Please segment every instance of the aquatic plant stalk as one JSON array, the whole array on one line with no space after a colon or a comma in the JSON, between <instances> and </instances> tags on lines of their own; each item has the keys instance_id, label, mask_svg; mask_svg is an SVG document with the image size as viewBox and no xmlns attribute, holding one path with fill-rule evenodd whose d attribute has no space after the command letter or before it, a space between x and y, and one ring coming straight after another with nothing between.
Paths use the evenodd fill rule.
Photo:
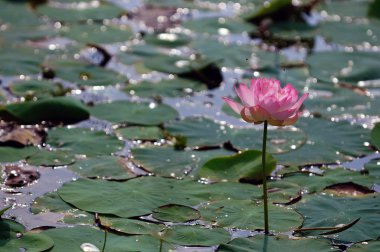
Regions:
<instances>
[{"instance_id":1,"label":"aquatic plant stalk","mask_svg":"<svg viewBox=\"0 0 380 252\"><path fill-rule=\"evenodd\" d=\"M265 226L264 231L265 229L265 234L269 234L269 222L268 203L267 189L266 172L266 148L267 132L268 122L264 120L263 144L262 142L262 160L263 178L262 176L263 184L263 190L264 210L264 222Z\"/></svg>"},{"instance_id":2,"label":"aquatic plant stalk","mask_svg":"<svg viewBox=\"0 0 380 252\"><path fill-rule=\"evenodd\" d=\"M107 239L107 232L105 229L104 232L105 230L104 241L102 249L102 252L105 252L106 243Z\"/></svg>"}]
</instances>

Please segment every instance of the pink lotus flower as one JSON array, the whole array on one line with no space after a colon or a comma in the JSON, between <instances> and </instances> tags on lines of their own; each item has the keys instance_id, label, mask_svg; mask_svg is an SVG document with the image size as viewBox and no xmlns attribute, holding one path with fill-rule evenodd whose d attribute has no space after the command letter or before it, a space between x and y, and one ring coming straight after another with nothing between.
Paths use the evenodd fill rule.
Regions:
<instances>
[{"instance_id":1,"label":"pink lotus flower","mask_svg":"<svg viewBox=\"0 0 380 252\"><path fill-rule=\"evenodd\" d=\"M290 84L288 84L282 89L280 83L277 79L256 78L258 79L252 79L250 87L244 84L239 84L239 86L235 87L235 91L239 97L243 104L243 105L231 99L224 97L223 98L234 111L240 114L243 119L247 122L252 122L256 124L259 124L265 121L274 126L285 126L294 124L298 119L301 113L299 110L304 100L308 97L308 93L304 94L298 101L298 91Z\"/></svg>"}]
</instances>

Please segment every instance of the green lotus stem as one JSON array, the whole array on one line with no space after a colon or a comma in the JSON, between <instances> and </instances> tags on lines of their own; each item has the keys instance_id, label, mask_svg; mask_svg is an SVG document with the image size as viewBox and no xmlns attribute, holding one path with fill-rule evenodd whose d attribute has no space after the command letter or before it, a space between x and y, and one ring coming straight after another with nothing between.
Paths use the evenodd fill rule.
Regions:
<instances>
[{"instance_id":1,"label":"green lotus stem","mask_svg":"<svg viewBox=\"0 0 380 252\"><path fill-rule=\"evenodd\" d=\"M262 142L262 157L263 177L263 188L264 208L264 215L265 233L266 235L269 234L269 224L268 205L267 185L266 176L266 148L267 132L268 122L264 120L263 144Z\"/></svg>"},{"instance_id":2,"label":"green lotus stem","mask_svg":"<svg viewBox=\"0 0 380 252\"><path fill-rule=\"evenodd\" d=\"M102 249L102 252L105 252L106 243L107 239L107 232L105 229L104 241Z\"/></svg>"},{"instance_id":3,"label":"green lotus stem","mask_svg":"<svg viewBox=\"0 0 380 252\"><path fill-rule=\"evenodd\" d=\"M163 242L162 238L161 240L160 238L160 245L159 252L162 252Z\"/></svg>"}]
</instances>

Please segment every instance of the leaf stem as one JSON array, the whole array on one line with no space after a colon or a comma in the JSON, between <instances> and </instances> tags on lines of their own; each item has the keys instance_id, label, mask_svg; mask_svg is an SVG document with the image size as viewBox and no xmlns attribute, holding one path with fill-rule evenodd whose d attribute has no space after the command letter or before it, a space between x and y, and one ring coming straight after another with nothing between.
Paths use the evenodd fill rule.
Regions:
<instances>
[{"instance_id":1,"label":"leaf stem","mask_svg":"<svg viewBox=\"0 0 380 252\"><path fill-rule=\"evenodd\" d=\"M159 252L162 252L163 245L163 241L164 240L160 239L160 245Z\"/></svg>"},{"instance_id":2,"label":"leaf stem","mask_svg":"<svg viewBox=\"0 0 380 252\"><path fill-rule=\"evenodd\" d=\"M103 230L105 231L104 240L103 247L102 248L102 252L105 252L106 243L107 239L107 230Z\"/></svg>"},{"instance_id":3,"label":"leaf stem","mask_svg":"<svg viewBox=\"0 0 380 252\"><path fill-rule=\"evenodd\" d=\"M262 157L263 177L263 188L264 208L264 215L265 233L266 235L269 234L269 224L268 205L267 185L266 176L266 148L267 132L268 122L264 120L263 144L262 142Z\"/></svg>"}]
</instances>

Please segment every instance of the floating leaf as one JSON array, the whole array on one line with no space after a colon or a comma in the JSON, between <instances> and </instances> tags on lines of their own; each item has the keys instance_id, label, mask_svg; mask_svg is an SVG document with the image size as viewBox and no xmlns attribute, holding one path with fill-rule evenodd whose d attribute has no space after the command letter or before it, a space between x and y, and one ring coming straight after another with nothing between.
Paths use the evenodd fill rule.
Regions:
<instances>
[{"instance_id":1,"label":"floating leaf","mask_svg":"<svg viewBox=\"0 0 380 252\"><path fill-rule=\"evenodd\" d=\"M126 162L123 158L114 156L99 156L97 157L93 157L76 161L75 164L69 166L68 168L74 171L80 175L84 177L88 177L92 178L97 177L108 179L120 180L132 178L136 176L127 168Z\"/></svg>"},{"instance_id":2,"label":"floating leaf","mask_svg":"<svg viewBox=\"0 0 380 252\"><path fill-rule=\"evenodd\" d=\"M263 207L262 205L250 200L225 200L221 201L217 201L200 207L199 211L201 212L202 219L212 223L220 227L234 228L247 230L264 229ZM298 227L302 224L302 217L296 212L288 208L273 205L269 205L270 224L269 229L274 232L283 232L292 230Z\"/></svg>"},{"instance_id":3,"label":"floating leaf","mask_svg":"<svg viewBox=\"0 0 380 252\"><path fill-rule=\"evenodd\" d=\"M196 226L188 226L176 225L164 231L163 240L168 242L177 244L181 245L200 246L210 246L217 245L221 243L224 243L230 240L230 236L229 232L221 228L216 228L210 229L195 225Z\"/></svg>"},{"instance_id":4,"label":"floating leaf","mask_svg":"<svg viewBox=\"0 0 380 252\"><path fill-rule=\"evenodd\" d=\"M104 216L100 215L99 219L101 226L109 228L112 230L123 233L128 234L156 234L165 228L165 225L139 220L123 218Z\"/></svg>"},{"instance_id":5,"label":"floating leaf","mask_svg":"<svg viewBox=\"0 0 380 252\"><path fill-rule=\"evenodd\" d=\"M226 18L204 18L200 19L193 19L182 23L183 27L197 33L203 33L217 35L222 35L238 34L250 32L255 30L255 26L238 19Z\"/></svg>"},{"instance_id":6,"label":"floating leaf","mask_svg":"<svg viewBox=\"0 0 380 252\"><path fill-rule=\"evenodd\" d=\"M91 212L96 212L102 214L111 214L122 217L135 217L150 214L152 210L163 205L172 204L177 204L189 206L194 206L207 201L225 199L229 197L232 199L245 199L257 191L254 186L245 184L233 183L219 183L207 185L188 180L180 180L156 177L142 177L129 180L123 183L110 181L99 180L79 179L74 182L68 183L58 190L59 196L68 203L80 209Z\"/></svg>"},{"instance_id":7,"label":"floating leaf","mask_svg":"<svg viewBox=\"0 0 380 252\"><path fill-rule=\"evenodd\" d=\"M380 234L379 231L379 225L377 221L378 217L378 212L380 208L380 202L377 195L358 198L344 198L319 195L304 198L301 204L297 207L297 211L304 216L304 222L302 228L308 228L330 226L335 226L352 222L356 219L361 218L358 222L350 228L344 231L334 235L334 238L342 241L353 242L357 242L377 239Z\"/></svg>"},{"instance_id":8,"label":"floating leaf","mask_svg":"<svg viewBox=\"0 0 380 252\"><path fill-rule=\"evenodd\" d=\"M84 252L79 247L84 243L90 243L94 245L98 248L102 248L104 243L104 231L88 226L74 226L76 227L60 228L51 229L41 232L54 240L54 247L49 251L54 252L65 252L69 251L76 252ZM159 240L147 235L120 236L109 232L107 235L107 239L105 251L126 251L126 247L130 251L155 251L161 245ZM162 248L166 251L172 250L172 246L164 243Z\"/></svg>"},{"instance_id":9,"label":"floating leaf","mask_svg":"<svg viewBox=\"0 0 380 252\"><path fill-rule=\"evenodd\" d=\"M62 166L71 164L75 162L75 159L74 154L66 151L57 150L51 151L53 150L40 149L40 150L29 157L27 159L27 163L31 165L38 166L51 166L53 167L58 166Z\"/></svg>"},{"instance_id":10,"label":"floating leaf","mask_svg":"<svg viewBox=\"0 0 380 252\"><path fill-rule=\"evenodd\" d=\"M64 0L62 4L66 4L69 8L61 8L53 5L47 4L39 5L36 11L38 14L48 16L52 20L56 21L67 22L86 21L89 19L96 20L100 20L113 18L117 17L124 12L123 9L117 7L113 5L102 2L97 5L94 5L88 2L85 7L80 8L79 5L81 3L71 3L71 5L67 4Z\"/></svg>"},{"instance_id":11,"label":"floating leaf","mask_svg":"<svg viewBox=\"0 0 380 252\"><path fill-rule=\"evenodd\" d=\"M10 87L10 91L15 95L19 97L24 97L29 100L35 98L39 99L44 98L56 96L62 96L70 90L64 88L61 84L48 80L42 80L32 79L30 80L18 81L11 83Z\"/></svg>"},{"instance_id":12,"label":"floating leaf","mask_svg":"<svg viewBox=\"0 0 380 252\"><path fill-rule=\"evenodd\" d=\"M81 121L86 119L89 117L89 113L83 104L79 101L73 98L69 97L58 97L56 98L47 98L42 100L27 102L9 104L2 108L0 108L0 117L3 119L14 120L21 123L26 124L35 124L40 123L44 121L56 123L62 122L66 124L69 124Z\"/></svg>"},{"instance_id":13,"label":"floating leaf","mask_svg":"<svg viewBox=\"0 0 380 252\"><path fill-rule=\"evenodd\" d=\"M380 242L378 241L375 241L371 242L364 242L359 244L355 244L347 249L348 252L372 252L376 251L379 247L380 246Z\"/></svg>"},{"instance_id":14,"label":"floating leaf","mask_svg":"<svg viewBox=\"0 0 380 252\"><path fill-rule=\"evenodd\" d=\"M257 251L274 252L278 251L287 252L294 252L292 251L303 252L315 251L326 252L339 252L339 249L332 249L330 242L326 239L290 239L286 236L282 235L270 236L257 235L251 238L237 238L233 240L227 244L223 244L219 246L218 251L223 252L246 252Z\"/></svg>"},{"instance_id":15,"label":"floating leaf","mask_svg":"<svg viewBox=\"0 0 380 252\"><path fill-rule=\"evenodd\" d=\"M41 127L35 126L28 126L30 127L21 126L11 123L0 122L0 128L1 132L0 137L0 145L4 146L23 147L31 145L39 146L38 145L42 144L42 143L46 135L45 131Z\"/></svg>"},{"instance_id":16,"label":"floating leaf","mask_svg":"<svg viewBox=\"0 0 380 252\"><path fill-rule=\"evenodd\" d=\"M35 147L16 148L10 147L0 147L0 162L15 162L26 159L28 157L38 152L39 149Z\"/></svg>"},{"instance_id":17,"label":"floating leaf","mask_svg":"<svg viewBox=\"0 0 380 252\"><path fill-rule=\"evenodd\" d=\"M1 251L20 251L24 250L28 251L39 252L45 251L51 248L54 244L53 240L44 234L40 233L26 232L25 228L22 225L15 221L7 219L0 219L0 237Z\"/></svg>"},{"instance_id":18,"label":"floating leaf","mask_svg":"<svg viewBox=\"0 0 380 252\"><path fill-rule=\"evenodd\" d=\"M71 39L74 40L85 43L102 44L121 42L125 42L129 40L133 35L129 27L125 26L108 25L100 24L73 24L72 26L64 27L62 29L62 35Z\"/></svg>"},{"instance_id":19,"label":"floating leaf","mask_svg":"<svg viewBox=\"0 0 380 252\"><path fill-rule=\"evenodd\" d=\"M97 118L105 120L116 123L128 123L144 125L158 125L167 121L175 119L178 115L176 110L168 105L152 103L135 103L127 101L114 101L116 102L102 104L98 104L90 108L91 114ZM110 113L111 110L114 113Z\"/></svg>"},{"instance_id":20,"label":"floating leaf","mask_svg":"<svg viewBox=\"0 0 380 252\"><path fill-rule=\"evenodd\" d=\"M35 50L28 48L8 48L2 47L0 50L0 75L8 76L21 75L32 75L40 73L41 69L40 64L42 63L43 57L41 50Z\"/></svg>"},{"instance_id":21,"label":"floating leaf","mask_svg":"<svg viewBox=\"0 0 380 252\"><path fill-rule=\"evenodd\" d=\"M173 79L168 80L164 79L158 82L154 82L144 81L140 83L136 84L130 84L123 90L132 95L136 95L140 97L151 97L155 98L156 96L171 97L180 97L188 95L194 92L198 92L207 89L206 85L205 85L200 82L195 81L182 78L177 78Z\"/></svg>"},{"instance_id":22,"label":"floating leaf","mask_svg":"<svg viewBox=\"0 0 380 252\"><path fill-rule=\"evenodd\" d=\"M101 131L95 131L87 129L77 128L67 128L61 127L59 128L55 128L49 131L47 139L47 143L50 145L72 153L76 155L85 155L90 157L92 156L105 155L113 153L119 150L123 147L123 143L113 136L107 134Z\"/></svg>"},{"instance_id":23,"label":"floating leaf","mask_svg":"<svg viewBox=\"0 0 380 252\"><path fill-rule=\"evenodd\" d=\"M158 175L170 177L182 177L188 175L198 177L198 170L206 161L215 157L228 155L233 153L223 149L219 149L203 151L179 151L169 147L154 147L150 148L133 148L131 151L133 158L133 162L141 166L146 170Z\"/></svg>"},{"instance_id":24,"label":"floating leaf","mask_svg":"<svg viewBox=\"0 0 380 252\"><path fill-rule=\"evenodd\" d=\"M168 205L161 206L153 210L153 218L157 219L157 220L169 222L176 222L180 223L187 222L193 220L197 220L201 217L199 211L191 207L180 205L174 204L170 204Z\"/></svg>"},{"instance_id":25,"label":"floating leaf","mask_svg":"<svg viewBox=\"0 0 380 252\"><path fill-rule=\"evenodd\" d=\"M199 176L213 181L262 181L263 177L262 158L262 152L255 150L250 150L231 156L219 157L211 159L204 164L199 171ZM276 161L270 154L266 154L266 176L270 175L276 166Z\"/></svg>"},{"instance_id":26,"label":"floating leaf","mask_svg":"<svg viewBox=\"0 0 380 252\"><path fill-rule=\"evenodd\" d=\"M190 37L184 34L176 33L155 33L153 34L148 34L144 36L144 40L149 44L152 44L158 46L172 48L182 46L184 46L190 43L191 39Z\"/></svg>"},{"instance_id":27,"label":"floating leaf","mask_svg":"<svg viewBox=\"0 0 380 252\"><path fill-rule=\"evenodd\" d=\"M125 139L135 140L139 139L142 140L157 140L163 138L163 134L162 130L158 127L154 126L129 126L131 127L121 128L117 129L116 132L118 135Z\"/></svg>"}]
</instances>

